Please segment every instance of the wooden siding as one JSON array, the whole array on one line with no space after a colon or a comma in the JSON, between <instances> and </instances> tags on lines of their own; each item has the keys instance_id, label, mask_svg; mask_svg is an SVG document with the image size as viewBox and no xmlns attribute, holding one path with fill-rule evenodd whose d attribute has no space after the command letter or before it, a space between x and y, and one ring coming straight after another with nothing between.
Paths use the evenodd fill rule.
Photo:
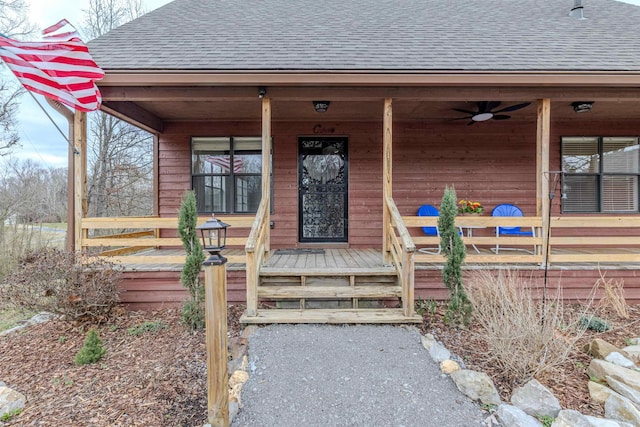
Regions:
<instances>
[{"instance_id":1,"label":"wooden siding","mask_svg":"<svg viewBox=\"0 0 640 427\"><path fill-rule=\"evenodd\" d=\"M120 299L130 309L148 309L171 306L179 306L186 297L187 292L180 283L180 271L157 271L153 272L138 271L124 273L120 286L121 293ZM550 269L548 273L548 286L553 296L558 284L562 284L564 298L571 301L585 301L599 277L597 269ZM448 291L443 285L440 269L420 267L415 270L415 298L443 300L448 299ZM625 295L628 303L640 303L640 270L610 269L604 271L606 279L624 280ZM228 300L229 304L244 304L246 299L245 288L245 272L241 270L227 272ZM520 268L524 277L531 277L538 286L542 286L543 271L538 268L534 269ZM468 269L465 274L473 274Z\"/></svg>"},{"instance_id":2,"label":"wooden siding","mask_svg":"<svg viewBox=\"0 0 640 427\"><path fill-rule=\"evenodd\" d=\"M401 215L414 215L420 205L427 203L439 206L445 185L454 185L459 197L483 202L488 215L493 207L504 202L519 205L528 217L536 214L536 122L494 121L468 126L460 122L395 122L393 126L394 138L393 196ZM380 122L321 123L324 135L349 137L349 248L381 247L382 231L382 117ZM159 216L176 216L183 191L190 188L190 136L260 135L260 122L203 123L199 122L169 122L159 140ZM274 202L272 219L275 223L271 238L272 248L297 247L298 200L297 165L298 137L312 135L317 122L286 122L274 121L272 129L274 141ZM560 138L564 135L640 135L640 125L632 122L600 123L584 119L570 123L551 123L550 170L560 169ZM560 215L560 189L552 207L552 215ZM627 234L629 230L619 230L614 233ZM489 236L493 230L483 230Z\"/></svg>"}]
</instances>

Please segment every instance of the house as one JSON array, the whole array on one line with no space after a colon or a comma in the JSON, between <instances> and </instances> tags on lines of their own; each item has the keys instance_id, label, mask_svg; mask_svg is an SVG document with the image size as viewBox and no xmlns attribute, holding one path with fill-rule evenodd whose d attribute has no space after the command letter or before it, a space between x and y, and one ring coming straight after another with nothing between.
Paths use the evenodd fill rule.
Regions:
<instances>
[{"instance_id":1,"label":"house","mask_svg":"<svg viewBox=\"0 0 640 427\"><path fill-rule=\"evenodd\" d=\"M123 302L140 306L181 301L184 295L178 281L181 254L174 230L182 192L194 189L203 220L212 213L232 225L228 245L228 301L247 303L246 322L299 321L412 321L414 297L446 298L440 275L443 256L417 250L438 244L437 237L423 236L421 227L436 225L436 218L415 215L421 204L439 205L445 185L454 185L459 198L479 201L487 208L484 217L458 217L468 249L465 268L519 268L542 286L563 287L565 299L584 299L603 270L608 278L624 280L627 299L640 302L640 229L638 156L640 152L640 7L612 0L518 2L506 0L313 1L309 0L214 1L176 0L89 43L92 54L107 75L99 84L104 99L102 109L155 134L154 217L145 218L87 218L82 213L83 162L76 162L76 247L107 246L118 248L107 253L130 268L125 277ZM521 207L524 218L490 217L491 208L505 202ZM118 237L90 238L93 229L126 227L143 231ZM534 227L535 236L496 237L497 226ZM403 308L368 308L370 299L401 298ZM332 309L311 309L313 299L340 299ZM260 310L260 303L278 301L275 308L294 304L297 308ZM76 135L81 135L85 116L76 114ZM535 250L491 251L496 245ZM75 142L81 152L85 141L79 136Z\"/></svg>"}]
</instances>

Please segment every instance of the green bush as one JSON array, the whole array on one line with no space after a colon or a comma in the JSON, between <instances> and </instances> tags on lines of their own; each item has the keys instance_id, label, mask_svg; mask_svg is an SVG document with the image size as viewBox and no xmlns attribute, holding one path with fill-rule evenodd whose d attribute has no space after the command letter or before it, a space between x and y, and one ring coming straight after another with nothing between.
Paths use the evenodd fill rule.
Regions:
<instances>
[{"instance_id":1,"label":"green bush","mask_svg":"<svg viewBox=\"0 0 640 427\"><path fill-rule=\"evenodd\" d=\"M99 337L95 329L91 329L88 333L83 346L75 356L74 360L77 365L82 365L94 363L100 360L107 351L102 346L102 341Z\"/></svg>"},{"instance_id":2,"label":"green bush","mask_svg":"<svg viewBox=\"0 0 640 427\"><path fill-rule=\"evenodd\" d=\"M181 238L186 254L186 259L181 274L181 282L185 288L189 290L189 299L184 303L181 316L182 322L193 329L200 329L204 327L205 323L204 319L205 313L204 303L205 299L205 294L204 285L200 280L200 273L205 257L196 229L197 221L197 209L195 195L192 191L187 191L184 195L180 206L179 217L178 232Z\"/></svg>"},{"instance_id":3,"label":"green bush","mask_svg":"<svg viewBox=\"0 0 640 427\"><path fill-rule=\"evenodd\" d=\"M453 325L465 326L469 324L471 317L471 306L462 283L462 267L466 254L466 249L459 232L459 228L454 224L458 212L456 191L453 187L445 187L438 220L438 230L440 235L442 252L447 259L442 272L443 282L449 290L450 298L445 320Z\"/></svg>"},{"instance_id":4,"label":"green bush","mask_svg":"<svg viewBox=\"0 0 640 427\"><path fill-rule=\"evenodd\" d=\"M596 316L582 316L579 320L579 325L584 328L598 332L605 332L610 330L611 326L608 322L603 319Z\"/></svg>"}]
</instances>

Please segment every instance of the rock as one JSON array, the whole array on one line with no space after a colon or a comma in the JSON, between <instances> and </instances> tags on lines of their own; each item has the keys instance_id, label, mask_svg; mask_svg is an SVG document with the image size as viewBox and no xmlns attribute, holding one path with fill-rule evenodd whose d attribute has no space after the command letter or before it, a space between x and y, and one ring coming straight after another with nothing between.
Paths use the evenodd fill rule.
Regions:
<instances>
[{"instance_id":1,"label":"rock","mask_svg":"<svg viewBox=\"0 0 640 427\"><path fill-rule=\"evenodd\" d=\"M609 385L611 389L630 400L638 408L640 408L640 392L610 376L606 376L606 380Z\"/></svg>"},{"instance_id":2,"label":"rock","mask_svg":"<svg viewBox=\"0 0 640 427\"><path fill-rule=\"evenodd\" d=\"M487 374L470 370L460 370L451 373L451 377L460 391L467 396L474 400L478 400L485 404L499 405L501 402L500 398L493 382Z\"/></svg>"},{"instance_id":3,"label":"rock","mask_svg":"<svg viewBox=\"0 0 640 427\"><path fill-rule=\"evenodd\" d=\"M248 339L240 337L235 337L229 340L229 344L231 356L232 360L237 360L242 359L243 356L247 354L248 347L249 343Z\"/></svg>"},{"instance_id":4,"label":"rock","mask_svg":"<svg viewBox=\"0 0 640 427\"><path fill-rule=\"evenodd\" d=\"M461 369L460 365L456 362L452 360L445 360L441 362L440 363L440 368L442 372L446 374L450 374Z\"/></svg>"},{"instance_id":5,"label":"rock","mask_svg":"<svg viewBox=\"0 0 640 427\"><path fill-rule=\"evenodd\" d=\"M526 413L533 416L544 415L555 417L562 409L559 401L549 390L536 380L534 379L525 384L525 385L514 390L511 399L511 403L522 410Z\"/></svg>"},{"instance_id":6,"label":"rock","mask_svg":"<svg viewBox=\"0 0 640 427\"><path fill-rule=\"evenodd\" d=\"M623 421L632 423L633 425L640 426L640 411L626 398L615 393L609 397L605 403L605 416L610 419Z\"/></svg>"},{"instance_id":7,"label":"rock","mask_svg":"<svg viewBox=\"0 0 640 427\"><path fill-rule=\"evenodd\" d=\"M625 352L631 357L640 357L640 345L632 345L621 349Z\"/></svg>"},{"instance_id":8,"label":"rock","mask_svg":"<svg viewBox=\"0 0 640 427\"><path fill-rule=\"evenodd\" d=\"M593 359L587 369L587 373L590 377L594 377L600 379L605 379L607 375L611 376L620 381L621 381L639 391L640 391L640 372L618 366L609 362L597 359Z\"/></svg>"},{"instance_id":9,"label":"rock","mask_svg":"<svg viewBox=\"0 0 640 427\"><path fill-rule=\"evenodd\" d=\"M232 388L236 385L239 384L243 384L249 379L249 375L246 371L238 370L233 373L229 379L229 387Z\"/></svg>"},{"instance_id":10,"label":"rock","mask_svg":"<svg viewBox=\"0 0 640 427\"><path fill-rule=\"evenodd\" d=\"M622 367L629 368L634 368L635 366L634 362L629 359L618 352L611 352L606 356L604 360Z\"/></svg>"},{"instance_id":11,"label":"rock","mask_svg":"<svg viewBox=\"0 0 640 427\"><path fill-rule=\"evenodd\" d=\"M634 427L633 425L622 421L618 421L606 419L586 415L584 416L590 423L590 427Z\"/></svg>"},{"instance_id":12,"label":"rock","mask_svg":"<svg viewBox=\"0 0 640 427\"><path fill-rule=\"evenodd\" d=\"M622 353L622 350L615 346L601 339L594 339L588 344L583 348L584 351L596 358L601 359L605 359L606 356L612 352Z\"/></svg>"},{"instance_id":13,"label":"rock","mask_svg":"<svg viewBox=\"0 0 640 427\"><path fill-rule=\"evenodd\" d=\"M22 394L10 388L5 386L0 386L0 417L10 412L22 409L25 407L26 397Z\"/></svg>"},{"instance_id":14,"label":"rock","mask_svg":"<svg viewBox=\"0 0 640 427\"><path fill-rule=\"evenodd\" d=\"M598 383L594 381L588 381L588 387L591 399L596 402L603 404L614 391L608 387L602 384Z\"/></svg>"},{"instance_id":15,"label":"rock","mask_svg":"<svg viewBox=\"0 0 640 427\"><path fill-rule=\"evenodd\" d=\"M515 406L504 404L498 406L497 414L502 426L507 427L541 427L542 423Z\"/></svg>"},{"instance_id":16,"label":"rock","mask_svg":"<svg viewBox=\"0 0 640 427\"><path fill-rule=\"evenodd\" d=\"M241 335L242 338L249 339L258 329L259 328L255 325L249 325L245 327L242 332Z\"/></svg>"},{"instance_id":17,"label":"rock","mask_svg":"<svg viewBox=\"0 0 640 427\"><path fill-rule=\"evenodd\" d=\"M229 422L230 426L231 424L238 413L240 408L238 402L233 401L229 401Z\"/></svg>"},{"instance_id":18,"label":"rock","mask_svg":"<svg viewBox=\"0 0 640 427\"><path fill-rule=\"evenodd\" d=\"M429 353L432 359L436 362L441 362L445 360L450 359L451 355L449 351L441 344L436 341L430 333L425 336L421 337L421 341L423 346Z\"/></svg>"},{"instance_id":19,"label":"rock","mask_svg":"<svg viewBox=\"0 0 640 427\"><path fill-rule=\"evenodd\" d=\"M573 410L561 410L551 425L551 427L592 427L589 421L580 412Z\"/></svg>"}]
</instances>

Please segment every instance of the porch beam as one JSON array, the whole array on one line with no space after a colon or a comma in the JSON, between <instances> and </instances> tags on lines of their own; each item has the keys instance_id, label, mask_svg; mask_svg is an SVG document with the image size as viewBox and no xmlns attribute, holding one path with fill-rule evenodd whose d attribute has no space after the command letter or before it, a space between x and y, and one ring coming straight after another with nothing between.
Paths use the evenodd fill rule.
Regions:
<instances>
[{"instance_id":1,"label":"porch beam","mask_svg":"<svg viewBox=\"0 0 640 427\"><path fill-rule=\"evenodd\" d=\"M129 101L110 101L102 103L101 110L116 117L142 129L154 134L158 134L163 132L164 124L162 119L134 103Z\"/></svg>"},{"instance_id":2,"label":"porch beam","mask_svg":"<svg viewBox=\"0 0 640 427\"><path fill-rule=\"evenodd\" d=\"M74 248L77 252L82 249L82 239L83 235L82 222L82 218L86 216L87 210L86 187L87 157L86 152L87 142L87 125L85 112L76 111L74 115L74 125L73 140L74 150L76 158L73 164L74 188L74 201L73 205L74 219Z\"/></svg>"},{"instance_id":3,"label":"porch beam","mask_svg":"<svg viewBox=\"0 0 640 427\"><path fill-rule=\"evenodd\" d=\"M336 101L373 101L389 98L393 98L411 101L465 101L490 98L501 101L523 101L529 99L551 98L555 101L570 102L585 98L596 101L622 102L627 101L640 102L640 87L559 87L485 87L459 86L417 87L395 86L382 87L376 86L342 87L311 86L303 87L272 86L268 88L270 98L286 101L307 101L321 98ZM254 101L257 94L257 86L228 87L170 86L106 86L100 88L104 103L116 110L121 110L116 102L168 102L191 101Z\"/></svg>"},{"instance_id":4,"label":"porch beam","mask_svg":"<svg viewBox=\"0 0 640 427\"><path fill-rule=\"evenodd\" d=\"M267 207L265 213L265 220L266 225L265 229L265 261L268 257L268 253L270 250L270 216L271 208L270 204L271 200L271 113L272 115L270 97L265 95L262 100L262 200L267 200Z\"/></svg>"},{"instance_id":5,"label":"porch beam","mask_svg":"<svg viewBox=\"0 0 640 427\"><path fill-rule=\"evenodd\" d=\"M545 249L548 243L548 232L550 225L550 217L549 208L550 204L549 191L549 172L550 118L550 98L538 99L537 118L536 155L537 170L536 191L536 216L542 217L542 243L543 265L547 264L547 252Z\"/></svg>"},{"instance_id":6,"label":"porch beam","mask_svg":"<svg viewBox=\"0 0 640 427\"><path fill-rule=\"evenodd\" d=\"M393 162L392 151L392 126L393 122L392 101L391 97L384 100L383 127L383 217L383 256L385 265L391 263L390 243L391 225L391 217L387 203L387 199L392 198L392 166Z\"/></svg>"}]
</instances>

